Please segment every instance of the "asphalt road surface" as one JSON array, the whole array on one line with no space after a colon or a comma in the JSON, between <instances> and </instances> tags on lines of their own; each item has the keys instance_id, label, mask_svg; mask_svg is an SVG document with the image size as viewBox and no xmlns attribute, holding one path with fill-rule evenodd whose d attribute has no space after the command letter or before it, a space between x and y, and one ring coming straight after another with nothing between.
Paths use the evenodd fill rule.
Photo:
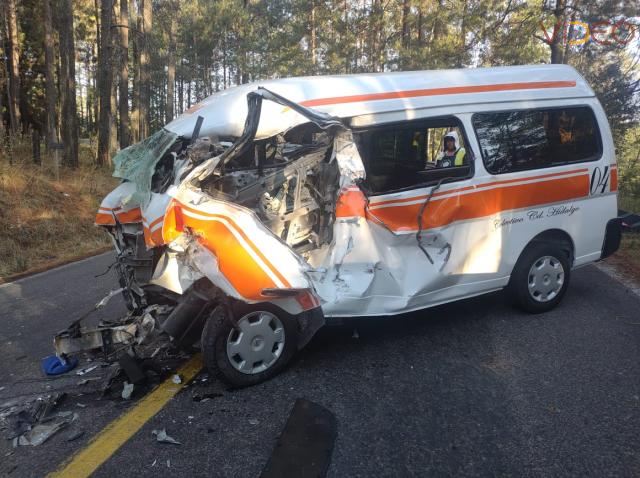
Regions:
<instances>
[{"instance_id":1,"label":"asphalt road surface","mask_svg":"<svg viewBox=\"0 0 640 478\"><path fill-rule=\"evenodd\" d=\"M571 286L561 306L549 313L532 317L511 309L502 293L490 295L399 317L359 320L351 325L323 329L285 372L265 384L238 391L228 391L220 383L203 382L204 372L194 385L182 391L98 469L94 476L258 476L269 458L296 399L305 398L328 408L337 419L337 437L327 476L640 476L640 298L624 285L592 265L574 272ZM0 303L3 325L0 330L0 402L54 390L78 390L76 374L46 381L39 369L40 358L52 352L51 336L89 308L116 284L112 273L94 279L113 259L107 254L0 287ZM136 403L115 400L98 400L93 396L72 394L60 407L79 413L79 420L38 447L20 447L14 450L8 440L0 439L0 476L43 476L86 445L90 438ZM157 444L151 430L163 428L183 445ZM118 298L101 315L106 316L124 313ZM210 391L222 395L205 401L193 401L193 397ZM86 432L78 440L67 442L64 438L77 429Z\"/></svg>"}]
</instances>

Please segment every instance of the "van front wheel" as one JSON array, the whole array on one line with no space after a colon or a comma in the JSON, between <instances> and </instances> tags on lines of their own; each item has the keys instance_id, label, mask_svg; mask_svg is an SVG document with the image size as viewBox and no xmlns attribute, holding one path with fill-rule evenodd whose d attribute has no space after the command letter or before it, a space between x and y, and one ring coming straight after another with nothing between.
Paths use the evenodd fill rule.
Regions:
<instances>
[{"instance_id":1,"label":"van front wheel","mask_svg":"<svg viewBox=\"0 0 640 478\"><path fill-rule=\"evenodd\" d=\"M530 244L522 254L517 263L512 274L509 286L509 292L516 305L524 311L532 313L541 313L551 310L561 301L568 286L570 277L570 265L566 252L552 244L539 242Z\"/></svg>"},{"instance_id":2,"label":"van front wheel","mask_svg":"<svg viewBox=\"0 0 640 478\"><path fill-rule=\"evenodd\" d=\"M221 378L234 387L246 387L260 383L276 375L285 367L297 350L297 325L294 318L268 305L252 306L247 305L234 312L240 312L238 320L232 320L229 315L231 311L222 306L216 307L208 319L202 332L201 343L204 361L210 373Z\"/></svg>"}]
</instances>

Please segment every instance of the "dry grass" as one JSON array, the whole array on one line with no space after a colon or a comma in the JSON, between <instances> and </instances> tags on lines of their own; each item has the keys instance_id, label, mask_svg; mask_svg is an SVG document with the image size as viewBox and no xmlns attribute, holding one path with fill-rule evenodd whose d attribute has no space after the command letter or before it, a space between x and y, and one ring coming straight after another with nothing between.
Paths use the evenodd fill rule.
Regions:
<instances>
[{"instance_id":1,"label":"dry grass","mask_svg":"<svg viewBox=\"0 0 640 478\"><path fill-rule=\"evenodd\" d=\"M40 167L31 162L31 142L25 138L15 140L10 149L5 143L0 153L0 216L2 227L0 234L2 246L0 250L0 278L82 256L101 249L110 244L107 235L93 224L97 209L102 198L119 182L112 177L107 169L96 169L93 165L93 153L89 144L80 146L80 168L76 170L55 167L54 161L43 152L43 163Z\"/></svg>"}]
</instances>

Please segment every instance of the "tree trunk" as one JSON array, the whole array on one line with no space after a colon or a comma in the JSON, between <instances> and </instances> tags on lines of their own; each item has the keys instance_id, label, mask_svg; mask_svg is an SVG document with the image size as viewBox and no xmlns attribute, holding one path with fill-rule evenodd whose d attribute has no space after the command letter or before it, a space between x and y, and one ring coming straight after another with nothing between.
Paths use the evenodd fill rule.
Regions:
<instances>
[{"instance_id":1,"label":"tree trunk","mask_svg":"<svg viewBox=\"0 0 640 478\"><path fill-rule=\"evenodd\" d=\"M100 0L94 0L94 17L96 24L96 45L91 45L92 57L98 59L101 57L101 33ZM96 134L99 127L99 90L99 82L98 77L100 73L100 67L98 63L95 69L95 74L93 78L93 84L94 92L93 96L94 102L94 123L95 127L94 130Z\"/></svg>"},{"instance_id":2,"label":"tree trunk","mask_svg":"<svg viewBox=\"0 0 640 478\"><path fill-rule=\"evenodd\" d=\"M112 48L112 39L111 30L112 22L113 0L101 0L100 20L101 28L100 40L101 38L100 53L98 59L98 79L99 101L98 145L97 164L100 166L111 163L109 153L110 148L111 126L111 101L113 74L111 66Z\"/></svg>"},{"instance_id":3,"label":"tree trunk","mask_svg":"<svg viewBox=\"0 0 640 478\"><path fill-rule=\"evenodd\" d=\"M129 144L129 114L128 110L129 92L128 85L129 81L128 70L129 16L128 7L129 0L120 0L119 38L120 42L120 67L119 90L119 130L120 148L126 148Z\"/></svg>"},{"instance_id":4,"label":"tree trunk","mask_svg":"<svg viewBox=\"0 0 640 478\"><path fill-rule=\"evenodd\" d=\"M313 73L316 74L317 58L317 51L316 14L316 4L315 0L312 0L311 5L311 41L310 50L311 48L311 56L313 68Z\"/></svg>"},{"instance_id":5,"label":"tree trunk","mask_svg":"<svg viewBox=\"0 0 640 478\"><path fill-rule=\"evenodd\" d=\"M417 41L419 47L423 44L423 19L422 6L421 4L418 8L418 12L417 27L416 25L417 31Z\"/></svg>"},{"instance_id":6,"label":"tree trunk","mask_svg":"<svg viewBox=\"0 0 640 478\"><path fill-rule=\"evenodd\" d=\"M19 48L17 26L17 22L16 5L15 0L5 0L6 6L6 35L8 42L8 84L7 91L10 120L10 128L13 133L17 133L20 129L21 118L20 105L20 87L19 64Z\"/></svg>"},{"instance_id":7,"label":"tree trunk","mask_svg":"<svg viewBox=\"0 0 640 478\"><path fill-rule=\"evenodd\" d=\"M178 93L178 106L177 113L182 114L184 111L184 93L185 89L184 82L184 62L181 57L180 64L180 73Z\"/></svg>"},{"instance_id":8,"label":"tree trunk","mask_svg":"<svg viewBox=\"0 0 640 478\"><path fill-rule=\"evenodd\" d=\"M139 116L140 130L139 128L140 139L146 138L149 133L150 109L150 83L151 79L150 70L150 43L152 23L152 5L151 0L141 0L142 6L142 42L140 56L140 91Z\"/></svg>"},{"instance_id":9,"label":"tree trunk","mask_svg":"<svg viewBox=\"0 0 640 478\"><path fill-rule=\"evenodd\" d=\"M563 63L563 55L564 51L563 44L564 39L563 36L565 29L565 22L566 0L557 0L555 9L554 10L554 16L555 20L553 36L549 45L551 50L551 63L556 64Z\"/></svg>"},{"instance_id":10,"label":"tree trunk","mask_svg":"<svg viewBox=\"0 0 640 478\"><path fill-rule=\"evenodd\" d=\"M579 5L579 0L575 0L572 6L573 7L571 15L570 20L569 28L563 30L567 35L565 46L564 48L562 61L564 64L568 64L571 53L571 41L574 31L574 25L577 18L578 11L577 8Z\"/></svg>"},{"instance_id":11,"label":"tree trunk","mask_svg":"<svg viewBox=\"0 0 640 478\"><path fill-rule=\"evenodd\" d=\"M411 0L403 0L402 9L402 18L401 22L402 24L401 43L403 48L409 48L410 38L409 19L411 4Z\"/></svg>"},{"instance_id":12,"label":"tree trunk","mask_svg":"<svg viewBox=\"0 0 640 478\"><path fill-rule=\"evenodd\" d=\"M72 168L78 168L78 123L76 107L75 57L75 48L73 18L73 0L61 0L58 4L59 10L59 25L61 70L60 85L62 105L62 116L61 129L63 144L63 163Z\"/></svg>"},{"instance_id":13,"label":"tree trunk","mask_svg":"<svg viewBox=\"0 0 640 478\"><path fill-rule=\"evenodd\" d=\"M34 164L39 165L41 164L40 139L40 133L36 128L32 128L32 157Z\"/></svg>"},{"instance_id":14,"label":"tree trunk","mask_svg":"<svg viewBox=\"0 0 640 478\"><path fill-rule=\"evenodd\" d=\"M45 77L46 113L46 148L49 152L53 144L58 142L56 120L57 92L55 82L54 62L55 64L54 50L53 25L52 14L50 0L42 0L44 17L43 19L44 27Z\"/></svg>"},{"instance_id":15,"label":"tree trunk","mask_svg":"<svg viewBox=\"0 0 640 478\"><path fill-rule=\"evenodd\" d=\"M116 77L113 77L112 80L110 102L110 120L111 124L110 129L109 152L110 158L119 150L118 133L119 132L118 125L118 102L117 97L119 84ZM119 40L116 35L112 34L113 43L112 46L112 52L114 53L117 51ZM113 56L110 68L115 71L116 65L116 55Z\"/></svg>"},{"instance_id":16,"label":"tree trunk","mask_svg":"<svg viewBox=\"0 0 640 478\"><path fill-rule=\"evenodd\" d=\"M110 109L111 113L110 118L111 124L110 129L109 152L110 158L119 150L118 137L118 99L117 101L119 82L119 69L120 57L119 59L120 40L117 27L119 16L119 0L113 0L113 6L111 18L111 49L110 68L113 73L111 87Z\"/></svg>"},{"instance_id":17,"label":"tree trunk","mask_svg":"<svg viewBox=\"0 0 640 478\"><path fill-rule=\"evenodd\" d=\"M133 39L133 79L131 103L132 103L131 118L131 139L134 144L140 141L140 133L139 129L140 125L140 116L139 112L140 96L140 61L142 18L140 11L140 4L137 2L136 21L136 27Z\"/></svg>"},{"instance_id":18,"label":"tree trunk","mask_svg":"<svg viewBox=\"0 0 640 478\"><path fill-rule=\"evenodd\" d=\"M169 29L168 61L167 78L167 89L166 112L166 122L170 122L174 116L175 88L176 58L176 41L175 37L176 33L176 12L173 7L171 10L171 17Z\"/></svg>"}]
</instances>

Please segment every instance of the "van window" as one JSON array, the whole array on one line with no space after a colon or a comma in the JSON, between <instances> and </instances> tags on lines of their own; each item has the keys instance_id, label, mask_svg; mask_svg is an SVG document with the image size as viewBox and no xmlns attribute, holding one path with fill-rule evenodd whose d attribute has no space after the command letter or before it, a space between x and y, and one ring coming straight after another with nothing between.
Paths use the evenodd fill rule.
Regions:
<instances>
[{"instance_id":1,"label":"van window","mask_svg":"<svg viewBox=\"0 0 640 478\"><path fill-rule=\"evenodd\" d=\"M367 172L366 187L374 194L420 187L445 179L448 181L468 177L471 171L470 156L462 127L457 118L444 118L446 119L414 121L374 128L369 130L356 132L356 141Z\"/></svg>"},{"instance_id":2,"label":"van window","mask_svg":"<svg viewBox=\"0 0 640 478\"><path fill-rule=\"evenodd\" d=\"M586 107L575 107L501 112L479 113L474 115L472 120L479 142L484 163L490 173L497 174L550 167L578 162L599 160L602 150L599 131L592 109Z\"/></svg>"}]
</instances>

